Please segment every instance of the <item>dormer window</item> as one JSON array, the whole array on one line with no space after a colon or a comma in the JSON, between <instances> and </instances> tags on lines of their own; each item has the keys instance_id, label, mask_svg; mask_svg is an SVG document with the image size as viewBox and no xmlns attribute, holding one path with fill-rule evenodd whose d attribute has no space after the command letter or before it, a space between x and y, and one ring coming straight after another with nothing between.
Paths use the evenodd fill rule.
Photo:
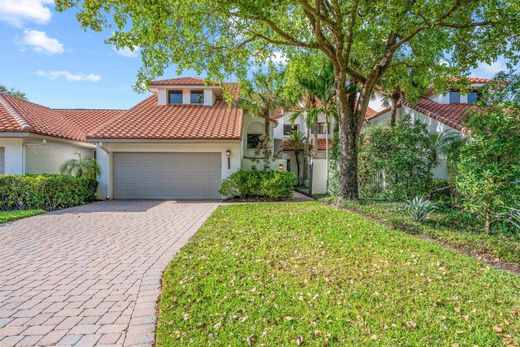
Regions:
<instances>
[{"instance_id":1,"label":"dormer window","mask_svg":"<svg viewBox=\"0 0 520 347\"><path fill-rule=\"evenodd\" d=\"M204 92L201 90L192 90L191 93L190 100L191 104L203 104L204 102Z\"/></svg>"},{"instance_id":2,"label":"dormer window","mask_svg":"<svg viewBox=\"0 0 520 347\"><path fill-rule=\"evenodd\" d=\"M456 91L450 91L449 94L449 100L450 104L453 104L460 103L460 92Z\"/></svg>"},{"instance_id":3,"label":"dormer window","mask_svg":"<svg viewBox=\"0 0 520 347\"><path fill-rule=\"evenodd\" d=\"M169 104L182 104L183 102L183 98L182 91L169 91Z\"/></svg>"}]
</instances>

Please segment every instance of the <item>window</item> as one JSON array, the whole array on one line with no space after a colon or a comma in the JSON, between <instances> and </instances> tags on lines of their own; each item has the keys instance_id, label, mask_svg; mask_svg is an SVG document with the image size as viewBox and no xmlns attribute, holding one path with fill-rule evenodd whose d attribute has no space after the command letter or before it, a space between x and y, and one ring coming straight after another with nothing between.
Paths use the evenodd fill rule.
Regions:
<instances>
[{"instance_id":1,"label":"window","mask_svg":"<svg viewBox=\"0 0 520 347\"><path fill-rule=\"evenodd\" d=\"M260 144L262 134L248 134L247 137L247 149L256 149Z\"/></svg>"},{"instance_id":2,"label":"window","mask_svg":"<svg viewBox=\"0 0 520 347\"><path fill-rule=\"evenodd\" d=\"M169 104L182 104L183 100L183 98L182 91L169 91Z\"/></svg>"},{"instance_id":3,"label":"window","mask_svg":"<svg viewBox=\"0 0 520 347\"><path fill-rule=\"evenodd\" d=\"M326 127L324 122L320 122L318 123L317 124L317 133L320 134L325 134Z\"/></svg>"},{"instance_id":4,"label":"window","mask_svg":"<svg viewBox=\"0 0 520 347\"><path fill-rule=\"evenodd\" d=\"M460 103L460 92L454 91L450 91L449 94L449 100L450 104Z\"/></svg>"},{"instance_id":5,"label":"window","mask_svg":"<svg viewBox=\"0 0 520 347\"><path fill-rule=\"evenodd\" d=\"M298 131L299 129L298 125L288 124L284 124L284 135L291 135L291 132L294 131Z\"/></svg>"},{"instance_id":6,"label":"window","mask_svg":"<svg viewBox=\"0 0 520 347\"><path fill-rule=\"evenodd\" d=\"M468 95L468 104L475 104L479 98L478 92L470 92Z\"/></svg>"},{"instance_id":7,"label":"window","mask_svg":"<svg viewBox=\"0 0 520 347\"><path fill-rule=\"evenodd\" d=\"M195 91L191 91L191 96L190 100L191 104L203 104L204 102L204 93L203 91L193 90Z\"/></svg>"}]
</instances>

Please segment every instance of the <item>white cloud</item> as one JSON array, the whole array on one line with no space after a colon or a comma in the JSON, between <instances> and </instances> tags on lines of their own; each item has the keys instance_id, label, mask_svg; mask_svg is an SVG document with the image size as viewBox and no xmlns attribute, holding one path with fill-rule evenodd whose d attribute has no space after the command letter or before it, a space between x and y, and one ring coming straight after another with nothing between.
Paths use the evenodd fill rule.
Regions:
<instances>
[{"instance_id":1,"label":"white cloud","mask_svg":"<svg viewBox=\"0 0 520 347\"><path fill-rule=\"evenodd\" d=\"M15 26L20 27L26 22L34 22L40 24L45 24L49 22L52 16L52 12L48 6L54 4L54 0L0 0L0 21L3 21Z\"/></svg>"},{"instance_id":2,"label":"white cloud","mask_svg":"<svg viewBox=\"0 0 520 347\"><path fill-rule=\"evenodd\" d=\"M55 54L60 54L64 52L64 48L62 43L60 43L58 39L47 36L45 32L34 30L24 30L24 36L22 40L18 44L22 45L29 46L36 52L48 54L52 55Z\"/></svg>"},{"instance_id":3,"label":"white cloud","mask_svg":"<svg viewBox=\"0 0 520 347\"><path fill-rule=\"evenodd\" d=\"M96 74L88 73L90 74L80 73L72 73L68 71L64 70L54 71L46 71L40 70L36 72L37 76L43 77L51 79L63 78L68 81L81 81L96 82L100 80L101 76Z\"/></svg>"},{"instance_id":4,"label":"white cloud","mask_svg":"<svg viewBox=\"0 0 520 347\"><path fill-rule=\"evenodd\" d=\"M131 58L137 57L139 51L139 47L138 47L133 50L127 47L122 47L124 48L119 49L114 46L113 48L115 52L119 55L124 57Z\"/></svg>"},{"instance_id":5,"label":"white cloud","mask_svg":"<svg viewBox=\"0 0 520 347\"><path fill-rule=\"evenodd\" d=\"M494 76L497 72L504 71L508 70L507 66L504 60L502 59L498 59L498 60L490 64L484 63L479 64L477 68L472 71L472 75L478 77L482 77L489 78L494 77Z\"/></svg>"}]
</instances>

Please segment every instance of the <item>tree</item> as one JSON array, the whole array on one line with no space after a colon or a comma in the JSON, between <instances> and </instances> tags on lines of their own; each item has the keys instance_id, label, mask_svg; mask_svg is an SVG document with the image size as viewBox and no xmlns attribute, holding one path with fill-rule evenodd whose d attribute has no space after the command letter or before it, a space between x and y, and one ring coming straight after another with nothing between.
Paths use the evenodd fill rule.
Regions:
<instances>
[{"instance_id":1,"label":"tree","mask_svg":"<svg viewBox=\"0 0 520 347\"><path fill-rule=\"evenodd\" d=\"M143 65L138 75L138 82L143 82L163 73L165 68L175 63L179 69L192 68L198 71L206 70L212 76L221 77L232 74L244 79L251 64L263 64L277 53L283 52L289 59L309 50L319 51L333 66L334 71L339 127L340 158L339 163L341 197L351 199L358 198L358 182L357 177L359 137L370 96L387 74L394 75L402 64L428 66L441 70L456 67L457 71L464 72L479 61L489 62L501 55L518 63L520 47L520 6L517 0L447 0L443 1L413 0L369 1L349 0L224 0L156 0L149 6L143 6L140 0L102 0L96 1L56 0L57 9L61 11L80 4L82 8L77 17L83 27L100 31L115 24L115 34L107 41L117 47L141 48ZM112 16L113 22L105 17Z\"/></svg>"},{"instance_id":2,"label":"tree","mask_svg":"<svg viewBox=\"0 0 520 347\"><path fill-rule=\"evenodd\" d=\"M7 87L1 84L0 85L0 92L3 93L17 97L24 100L27 100L26 94L25 93L13 88L8 89Z\"/></svg>"},{"instance_id":3,"label":"tree","mask_svg":"<svg viewBox=\"0 0 520 347\"><path fill-rule=\"evenodd\" d=\"M101 173L101 169L94 158L82 159L81 153L77 152L78 159L71 159L64 163L60 168L60 174L65 175L80 177L84 177L90 179L95 180L97 176Z\"/></svg>"},{"instance_id":4,"label":"tree","mask_svg":"<svg viewBox=\"0 0 520 347\"><path fill-rule=\"evenodd\" d=\"M237 101L238 106L250 114L263 119L264 123L264 133L256 150L256 155L262 154L264 162L264 167L268 167L268 164L271 159L273 152L270 139L270 124L273 120L277 112L286 104L285 100L282 96L282 88L284 81L282 72L278 71L275 67L271 66L266 73L259 71L254 73L252 81L241 84L241 95Z\"/></svg>"},{"instance_id":5,"label":"tree","mask_svg":"<svg viewBox=\"0 0 520 347\"><path fill-rule=\"evenodd\" d=\"M288 138L286 142L287 146L293 150L295 156L297 172L297 185L299 186L301 185L300 162L300 155L304 150L304 138L301 132L293 130Z\"/></svg>"}]
</instances>

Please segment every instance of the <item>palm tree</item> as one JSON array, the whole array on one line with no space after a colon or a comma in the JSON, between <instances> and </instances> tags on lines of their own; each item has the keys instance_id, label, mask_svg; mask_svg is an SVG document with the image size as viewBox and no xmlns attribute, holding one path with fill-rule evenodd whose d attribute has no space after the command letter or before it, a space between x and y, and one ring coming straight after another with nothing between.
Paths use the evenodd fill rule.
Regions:
<instances>
[{"instance_id":1,"label":"palm tree","mask_svg":"<svg viewBox=\"0 0 520 347\"><path fill-rule=\"evenodd\" d=\"M95 179L101 172L101 170L94 158L82 159L81 153L77 151L78 159L71 159L64 163L60 168L60 173L63 175L67 175L79 177L84 177L90 179Z\"/></svg>"},{"instance_id":2,"label":"palm tree","mask_svg":"<svg viewBox=\"0 0 520 347\"><path fill-rule=\"evenodd\" d=\"M282 96L282 89L284 82L284 77L283 73L275 68L270 68L268 72L264 73L260 71L253 74L253 78L251 82L243 86L243 92L237 102L239 107L254 116L264 119L264 131L259 148L264 150L264 162L268 162L271 151L266 150L270 145L270 123L278 110L286 105L286 101Z\"/></svg>"},{"instance_id":3,"label":"palm tree","mask_svg":"<svg viewBox=\"0 0 520 347\"><path fill-rule=\"evenodd\" d=\"M327 165L327 171L329 166L329 145L328 147L330 123L333 121L337 124L337 116L335 103L336 99L334 84L334 78L333 67L330 65L326 65L304 76L297 76L297 80L300 90L300 95L304 100L301 109L291 115L291 122L295 122L299 117L304 116L307 127L312 129L313 140L312 155L313 159L317 157L318 145L317 125L320 113L325 116L326 136L326 146L325 146Z\"/></svg>"},{"instance_id":4,"label":"palm tree","mask_svg":"<svg viewBox=\"0 0 520 347\"><path fill-rule=\"evenodd\" d=\"M301 185L300 164L300 154L304 151L305 143L304 137L302 133L293 129L290 134L286 141L287 146L292 149L295 155L296 164L297 170L297 185L299 186Z\"/></svg>"}]
</instances>

